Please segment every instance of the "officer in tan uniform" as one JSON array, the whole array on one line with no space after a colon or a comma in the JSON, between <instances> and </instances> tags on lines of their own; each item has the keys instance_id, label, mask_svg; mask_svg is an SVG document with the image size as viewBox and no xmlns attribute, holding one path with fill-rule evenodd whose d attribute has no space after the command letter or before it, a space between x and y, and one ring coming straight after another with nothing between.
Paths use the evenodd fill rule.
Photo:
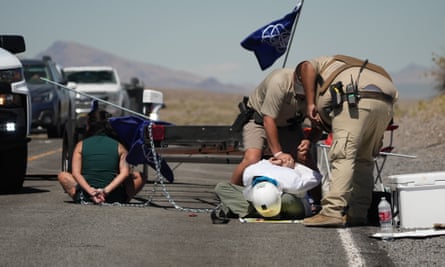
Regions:
<instances>
[{"instance_id":1,"label":"officer in tan uniform","mask_svg":"<svg viewBox=\"0 0 445 267\"><path fill-rule=\"evenodd\" d=\"M251 115L249 120L243 127L243 145L245 150L243 158L241 162L235 169L231 178L230 183L237 185L242 185L242 175L245 168L250 165L256 163L261 160L265 153L285 162L293 162L297 155L295 155L296 148L303 137L303 131L301 123L306 109L304 92L301 86L297 87L295 81L296 77L294 69L286 68L282 68L273 71L261 82L250 96L247 105Z\"/></svg>"},{"instance_id":2,"label":"officer in tan uniform","mask_svg":"<svg viewBox=\"0 0 445 267\"><path fill-rule=\"evenodd\" d=\"M301 62L296 68L297 82L303 86L307 103L307 115L313 123L312 142L316 141L317 131L325 130L333 133L333 141L329 153L329 158L331 169L331 178L330 189L322 198L322 208L319 214L305 219L303 224L307 226L333 227L349 225L365 225L367 221L367 212L372 200L374 158L379 152L382 145L383 135L393 116L393 104L397 101L398 93L390 77L383 68L370 62L347 56L339 55L331 57L321 57ZM311 142L304 140L300 146L309 146Z\"/></svg>"}]
</instances>

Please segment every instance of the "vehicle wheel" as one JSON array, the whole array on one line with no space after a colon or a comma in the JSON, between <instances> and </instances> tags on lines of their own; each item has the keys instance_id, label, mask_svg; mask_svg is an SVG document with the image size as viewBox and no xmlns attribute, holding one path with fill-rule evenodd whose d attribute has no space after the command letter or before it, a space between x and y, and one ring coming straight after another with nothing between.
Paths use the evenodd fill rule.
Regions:
<instances>
[{"instance_id":1,"label":"vehicle wheel","mask_svg":"<svg viewBox=\"0 0 445 267\"><path fill-rule=\"evenodd\" d=\"M26 175L28 149L27 144L23 144L13 149L7 150L2 152L0 156L0 169L2 173L0 181L0 193L18 193L22 189L25 175Z\"/></svg>"},{"instance_id":2,"label":"vehicle wheel","mask_svg":"<svg viewBox=\"0 0 445 267\"><path fill-rule=\"evenodd\" d=\"M72 152L73 148L70 147L68 139L66 135L67 134L64 134L62 146L62 154L61 161L62 159L61 166L61 170L65 172L71 172L71 164Z\"/></svg>"},{"instance_id":3,"label":"vehicle wheel","mask_svg":"<svg viewBox=\"0 0 445 267\"><path fill-rule=\"evenodd\" d=\"M48 126L47 129L47 134L48 138L61 138L63 135L63 126L60 122L60 120L54 125Z\"/></svg>"},{"instance_id":4,"label":"vehicle wheel","mask_svg":"<svg viewBox=\"0 0 445 267\"><path fill-rule=\"evenodd\" d=\"M71 172L72 170L72 164L71 166L72 160L72 156L74 149L74 148L78 141L79 141L84 137L79 129L76 129L72 137L71 136L72 140L70 140L68 135L69 131L65 130L63 134L62 148L61 169L63 171L67 172Z\"/></svg>"}]
</instances>

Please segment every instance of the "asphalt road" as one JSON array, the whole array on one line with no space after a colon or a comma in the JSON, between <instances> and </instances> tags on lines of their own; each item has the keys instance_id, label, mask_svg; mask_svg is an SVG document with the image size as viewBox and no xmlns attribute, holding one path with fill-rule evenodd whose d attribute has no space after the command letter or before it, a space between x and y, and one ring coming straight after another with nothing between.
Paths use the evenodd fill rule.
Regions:
<instances>
[{"instance_id":1,"label":"asphalt road","mask_svg":"<svg viewBox=\"0 0 445 267\"><path fill-rule=\"evenodd\" d=\"M154 172L150 172L149 182L133 202L134 206L101 206L72 204L56 181L56 175L60 168L61 139L46 140L45 135L35 135L30 145L29 154L28 174L22 192L18 194L0 195L0 266L217 266L445 266L445 236L417 239L398 239L392 242L385 242L369 237L379 229L375 227L359 227L340 229L307 228L299 224L241 223L236 219L225 225L212 225L207 209L212 209L218 203L212 190L217 182L228 180L234 165L186 164L170 164L175 169L176 183L165 185L171 200L164 196L162 186L153 184ZM150 198L152 204L144 206ZM171 205L176 202L177 208Z\"/></svg>"}]
</instances>

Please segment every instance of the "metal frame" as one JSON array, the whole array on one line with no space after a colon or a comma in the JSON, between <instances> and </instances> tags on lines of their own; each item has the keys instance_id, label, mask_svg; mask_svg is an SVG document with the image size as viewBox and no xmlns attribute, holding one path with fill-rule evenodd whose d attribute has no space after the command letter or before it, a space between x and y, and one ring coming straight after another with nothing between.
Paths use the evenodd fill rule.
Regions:
<instances>
[{"instance_id":1,"label":"metal frame","mask_svg":"<svg viewBox=\"0 0 445 267\"><path fill-rule=\"evenodd\" d=\"M163 125L163 136L162 140L156 140L157 152L166 160L172 162L207 163L236 164L240 162L243 156L242 147L242 136L241 132L236 132L232 130L231 126L214 126L212 125L190 126ZM146 131L144 143L150 145L150 137Z\"/></svg>"}]
</instances>

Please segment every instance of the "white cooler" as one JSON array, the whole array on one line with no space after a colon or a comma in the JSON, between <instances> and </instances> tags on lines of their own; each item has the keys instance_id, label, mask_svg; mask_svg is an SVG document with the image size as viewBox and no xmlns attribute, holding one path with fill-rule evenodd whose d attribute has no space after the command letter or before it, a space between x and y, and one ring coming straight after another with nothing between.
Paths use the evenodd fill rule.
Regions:
<instances>
[{"instance_id":1,"label":"white cooler","mask_svg":"<svg viewBox=\"0 0 445 267\"><path fill-rule=\"evenodd\" d=\"M435 172L417 173L397 175L388 176L387 183L393 193L393 208L396 215L395 219L399 219L401 228L432 228L434 223L445 223L445 172Z\"/></svg>"}]
</instances>

